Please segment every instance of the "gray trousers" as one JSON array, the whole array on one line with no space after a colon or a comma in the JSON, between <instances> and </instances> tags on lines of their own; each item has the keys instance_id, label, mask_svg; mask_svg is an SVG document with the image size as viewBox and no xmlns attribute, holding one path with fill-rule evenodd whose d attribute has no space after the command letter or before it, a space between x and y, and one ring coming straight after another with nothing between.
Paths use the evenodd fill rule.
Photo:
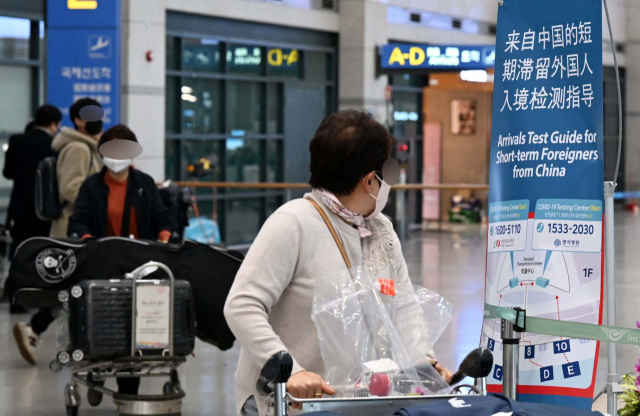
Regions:
<instances>
[{"instance_id":1,"label":"gray trousers","mask_svg":"<svg viewBox=\"0 0 640 416\"><path fill-rule=\"evenodd\" d=\"M252 396L245 402L241 411L241 415L239 416L259 416L259 414L255 398L256 397Z\"/></svg>"}]
</instances>

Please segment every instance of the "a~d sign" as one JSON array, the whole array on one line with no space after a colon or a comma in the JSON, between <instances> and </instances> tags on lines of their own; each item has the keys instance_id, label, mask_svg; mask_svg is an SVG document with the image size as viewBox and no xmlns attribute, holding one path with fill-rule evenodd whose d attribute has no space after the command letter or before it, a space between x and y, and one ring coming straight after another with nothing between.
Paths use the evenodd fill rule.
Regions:
<instances>
[{"instance_id":1,"label":"a~d sign","mask_svg":"<svg viewBox=\"0 0 640 416\"><path fill-rule=\"evenodd\" d=\"M90 10L97 9L98 5L98 4L97 0L67 0L68 9L75 9Z\"/></svg>"}]
</instances>

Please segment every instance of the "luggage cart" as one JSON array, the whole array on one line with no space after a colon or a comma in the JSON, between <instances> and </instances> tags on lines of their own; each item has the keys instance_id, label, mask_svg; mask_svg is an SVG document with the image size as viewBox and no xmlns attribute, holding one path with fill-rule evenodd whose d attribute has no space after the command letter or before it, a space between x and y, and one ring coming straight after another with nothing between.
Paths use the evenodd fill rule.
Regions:
<instances>
[{"instance_id":1,"label":"luggage cart","mask_svg":"<svg viewBox=\"0 0 640 416\"><path fill-rule=\"evenodd\" d=\"M286 392L286 384L291 374L293 363L291 356L286 352L281 352L271 357L262 369L260 378L257 383L257 390L266 397L268 405L268 415L273 416L289 416L289 403L297 403L302 405L302 414L324 411L347 416L390 416L396 411L407 406L424 403L429 401L460 398L463 389L468 389L471 394L486 395L485 377L489 375L493 365L493 357L490 351L485 348L479 348L469 353L452 379L452 384L458 383L467 376L475 379L474 385L463 385L452 388L453 394L422 396L369 397L368 391L356 392L356 397L338 398L299 399L295 398Z\"/></svg>"},{"instance_id":2,"label":"luggage cart","mask_svg":"<svg viewBox=\"0 0 640 416\"><path fill-rule=\"evenodd\" d=\"M131 280L132 294L132 317L131 350L130 356L120 357L105 361L96 362L86 361L82 351L76 350L71 353L62 350L50 365L51 371L60 372L65 365L72 368L71 381L65 386L64 394L67 416L77 416L81 402L78 385L86 386L94 394L112 396L121 416L138 415L150 415L177 416L181 414L182 401L185 396L178 377L177 368L186 361L186 357L174 356L174 326L175 280L172 272L165 264L150 261L125 277ZM165 271L169 277L170 288L169 303L169 347L161 351L161 355L143 355L142 350L136 348L137 324L137 295L138 279L144 276L143 272L153 268ZM149 378L151 377L165 377L169 380L164 384L162 394L150 395L136 395L122 394L104 387L104 382L109 378ZM80 286L75 286L69 291L58 292L58 300L63 303L64 309L68 310L69 296L79 297L83 294Z\"/></svg>"}]
</instances>

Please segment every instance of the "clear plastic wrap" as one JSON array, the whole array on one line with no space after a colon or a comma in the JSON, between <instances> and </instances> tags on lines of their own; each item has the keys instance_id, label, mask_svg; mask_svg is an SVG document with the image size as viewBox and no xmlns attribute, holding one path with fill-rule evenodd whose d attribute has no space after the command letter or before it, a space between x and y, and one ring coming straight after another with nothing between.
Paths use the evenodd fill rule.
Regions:
<instances>
[{"instance_id":1,"label":"clear plastic wrap","mask_svg":"<svg viewBox=\"0 0 640 416\"><path fill-rule=\"evenodd\" d=\"M429 339L427 319L411 285L398 285L382 279L372 280L365 269L358 268L346 273L329 277L315 288L312 317L318 332L321 353L325 366L325 379L336 390L339 397L370 396L391 396L421 394L433 394L447 391L448 385L433 368L428 358L432 345Z\"/></svg>"},{"instance_id":2,"label":"clear plastic wrap","mask_svg":"<svg viewBox=\"0 0 640 416\"><path fill-rule=\"evenodd\" d=\"M423 287L414 284L414 293L428 320L428 324L427 329L429 338L432 346L436 343L446 328L453 318L454 308L453 304L449 302L439 294Z\"/></svg>"}]
</instances>

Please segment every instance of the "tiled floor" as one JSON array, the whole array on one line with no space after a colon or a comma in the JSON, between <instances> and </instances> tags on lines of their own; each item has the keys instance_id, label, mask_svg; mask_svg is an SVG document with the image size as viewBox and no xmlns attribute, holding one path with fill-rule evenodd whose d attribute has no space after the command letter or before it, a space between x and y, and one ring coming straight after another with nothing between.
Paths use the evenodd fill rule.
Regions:
<instances>
[{"instance_id":1,"label":"tiled floor","mask_svg":"<svg viewBox=\"0 0 640 416\"><path fill-rule=\"evenodd\" d=\"M440 293L455 304L456 312L454 319L435 348L438 357L447 367L454 368L467 352L478 345L482 315L484 292L485 248L485 231L480 227L454 229L450 232L416 234L404 244L405 255L414 281ZM54 374L49 371L48 362L53 358L55 345L55 331L50 331L46 336L39 356L40 362L36 367L29 366L22 361L13 342L11 326L22 317L9 316L7 304L1 304L0 309L0 415L25 416L39 416L64 414L63 389L69 373ZM187 394L183 409L184 416L207 415L234 416L233 375L238 354L238 347L224 353L204 343L197 343L195 358L190 358L181 370L182 382ZM640 217L618 212L616 226L616 248L618 326L633 327L640 316L638 302L640 295ZM618 351L619 372L631 371L640 354L640 349L622 345ZM103 406L93 409L84 400L80 415L113 415L116 407L106 397ZM606 376L606 348L602 347L598 373L598 386L602 385ZM160 391L161 383L156 381L144 389Z\"/></svg>"}]
</instances>

